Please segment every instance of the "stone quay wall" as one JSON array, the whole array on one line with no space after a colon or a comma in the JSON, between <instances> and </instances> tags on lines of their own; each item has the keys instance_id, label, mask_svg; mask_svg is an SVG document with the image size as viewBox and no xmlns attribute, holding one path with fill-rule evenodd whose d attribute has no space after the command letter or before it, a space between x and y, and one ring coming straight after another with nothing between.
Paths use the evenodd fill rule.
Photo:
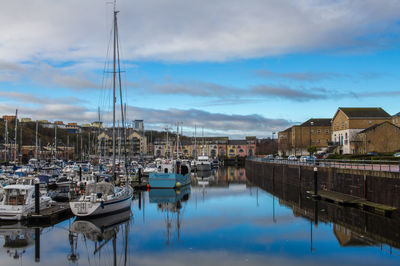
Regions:
<instances>
[{"instance_id":1,"label":"stone quay wall","mask_svg":"<svg viewBox=\"0 0 400 266\"><path fill-rule=\"evenodd\" d=\"M362 198L372 202L393 206L400 209L400 172L390 172L363 170L346 169L322 167L316 166L318 174L318 190L328 190L342 193ZM268 183L274 186L277 184L282 185L298 186L301 191L313 191L314 187L314 166L294 165L269 162L262 162L246 160L245 166L246 170L246 175L264 179Z\"/></svg>"}]
</instances>

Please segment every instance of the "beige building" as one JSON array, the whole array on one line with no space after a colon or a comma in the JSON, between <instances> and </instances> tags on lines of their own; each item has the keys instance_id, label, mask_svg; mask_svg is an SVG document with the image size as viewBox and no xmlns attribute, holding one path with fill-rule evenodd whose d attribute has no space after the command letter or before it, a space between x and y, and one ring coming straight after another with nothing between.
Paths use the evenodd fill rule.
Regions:
<instances>
[{"instance_id":1,"label":"beige building","mask_svg":"<svg viewBox=\"0 0 400 266\"><path fill-rule=\"evenodd\" d=\"M351 142L355 141L358 133L363 130L376 124L382 123L386 121L390 121L392 117L385 111L381 108L347 108L339 107L332 120L332 140L337 147L336 149L338 153L343 154L352 154L356 153L355 149L351 146Z\"/></svg>"},{"instance_id":2,"label":"beige building","mask_svg":"<svg viewBox=\"0 0 400 266\"><path fill-rule=\"evenodd\" d=\"M392 123L397 126L400 127L400 112L392 116Z\"/></svg>"},{"instance_id":3,"label":"beige building","mask_svg":"<svg viewBox=\"0 0 400 266\"><path fill-rule=\"evenodd\" d=\"M127 154L135 156L135 155L146 154L147 152L147 139L143 132L139 132L130 128L127 129L127 135L126 150ZM112 128L108 128L98 136L98 150L101 156L111 156L113 152L112 149ZM123 143L123 139L121 135L122 128L119 132L117 128L116 137L116 150L118 154L120 144L121 146L121 152L124 153L124 148L122 147Z\"/></svg>"},{"instance_id":4,"label":"beige building","mask_svg":"<svg viewBox=\"0 0 400 266\"><path fill-rule=\"evenodd\" d=\"M331 140L331 119L327 118L311 118L305 122L300 125L296 125L283 131L278 133L278 153L282 155L308 155L307 147L312 146L316 146L318 151L323 151L328 148L328 144Z\"/></svg>"},{"instance_id":5,"label":"beige building","mask_svg":"<svg viewBox=\"0 0 400 266\"><path fill-rule=\"evenodd\" d=\"M387 121L380 124L376 124L364 130L360 131L357 135L355 139L352 143L352 149L354 149L355 153L362 154L366 154L370 152L375 152L379 153L400 151L400 128L394 125L388 121Z\"/></svg>"}]
</instances>

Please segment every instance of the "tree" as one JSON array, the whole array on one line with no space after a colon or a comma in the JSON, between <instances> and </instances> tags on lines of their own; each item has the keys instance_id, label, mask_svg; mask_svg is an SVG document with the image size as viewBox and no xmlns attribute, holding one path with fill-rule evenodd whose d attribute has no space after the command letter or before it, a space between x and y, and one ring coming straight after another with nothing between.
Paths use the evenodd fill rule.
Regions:
<instances>
[{"instance_id":1,"label":"tree","mask_svg":"<svg viewBox=\"0 0 400 266\"><path fill-rule=\"evenodd\" d=\"M310 154L311 155L317 151L317 147L313 145L309 146L307 146L307 150Z\"/></svg>"}]
</instances>

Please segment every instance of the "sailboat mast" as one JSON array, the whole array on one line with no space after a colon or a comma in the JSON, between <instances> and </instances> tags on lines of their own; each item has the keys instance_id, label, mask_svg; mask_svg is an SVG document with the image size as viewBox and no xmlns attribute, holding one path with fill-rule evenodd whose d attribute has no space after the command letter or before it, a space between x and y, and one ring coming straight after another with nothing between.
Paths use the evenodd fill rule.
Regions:
<instances>
[{"instance_id":1,"label":"sailboat mast","mask_svg":"<svg viewBox=\"0 0 400 266\"><path fill-rule=\"evenodd\" d=\"M18 117L18 109L16 109L15 122L15 133L14 148L14 164L16 164L17 147L17 133Z\"/></svg>"},{"instance_id":2,"label":"sailboat mast","mask_svg":"<svg viewBox=\"0 0 400 266\"><path fill-rule=\"evenodd\" d=\"M194 156L197 160L197 140L196 136L197 126L195 123L195 131L194 135L195 141L195 151Z\"/></svg>"},{"instance_id":3,"label":"sailboat mast","mask_svg":"<svg viewBox=\"0 0 400 266\"><path fill-rule=\"evenodd\" d=\"M36 119L36 125L35 140L35 158L38 159L38 122Z\"/></svg>"},{"instance_id":4,"label":"sailboat mast","mask_svg":"<svg viewBox=\"0 0 400 266\"><path fill-rule=\"evenodd\" d=\"M177 127L176 142L176 155L177 153L176 157L178 161L179 158L179 147L178 149L179 145L179 122L177 123Z\"/></svg>"},{"instance_id":5,"label":"sailboat mast","mask_svg":"<svg viewBox=\"0 0 400 266\"><path fill-rule=\"evenodd\" d=\"M113 134L112 141L113 154L112 167L112 171L113 179L115 179L115 163L116 155L115 150L116 142L115 121L115 115L116 95L116 39L117 35L116 35L117 15L118 11L115 10L115 4L114 6L114 33L113 35L114 39L113 60L113 123L112 136Z\"/></svg>"},{"instance_id":6,"label":"sailboat mast","mask_svg":"<svg viewBox=\"0 0 400 266\"><path fill-rule=\"evenodd\" d=\"M8 143L8 121L9 120L5 119L5 125L4 140L5 148L4 155L4 159L7 163L7 157L8 157L7 155L8 151L7 147Z\"/></svg>"},{"instance_id":7,"label":"sailboat mast","mask_svg":"<svg viewBox=\"0 0 400 266\"><path fill-rule=\"evenodd\" d=\"M57 124L53 125L55 126L55 140L54 138L55 144L55 160L57 160Z\"/></svg>"}]
</instances>

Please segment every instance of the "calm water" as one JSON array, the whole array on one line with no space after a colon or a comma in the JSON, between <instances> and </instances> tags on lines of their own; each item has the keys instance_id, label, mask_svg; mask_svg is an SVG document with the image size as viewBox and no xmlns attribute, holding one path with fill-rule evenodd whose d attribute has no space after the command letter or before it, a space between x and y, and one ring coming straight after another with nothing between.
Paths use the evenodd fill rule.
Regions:
<instances>
[{"instance_id":1,"label":"calm water","mask_svg":"<svg viewBox=\"0 0 400 266\"><path fill-rule=\"evenodd\" d=\"M154 190L138 194L132 204L131 212L127 212L90 222L67 220L52 227L38 229L25 227L21 225L0 226L0 265L114 265L195 265L317 265L356 265L400 265L400 250L390 246L396 241L385 239L385 234L361 234L363 228L346 228L342 224L329 221L323 214L328 212L328 207L320 206L320 221L316 224L306 216L313 217L311 209L293 207L291 201L274 196L247 181L244 169L228 168L222 169L208 177L207 173L200 177L193 176L191 188L182 189L177 192L173 190ZM40 233L40 259L35 258L35 236ZM384 219L363 214L364 219ZM392 225L392 220L381 220ZM343 210L338 209L337 213L342 214ZM394 227L400 228L395 221Z\"/></svg>"}]
</instances>

